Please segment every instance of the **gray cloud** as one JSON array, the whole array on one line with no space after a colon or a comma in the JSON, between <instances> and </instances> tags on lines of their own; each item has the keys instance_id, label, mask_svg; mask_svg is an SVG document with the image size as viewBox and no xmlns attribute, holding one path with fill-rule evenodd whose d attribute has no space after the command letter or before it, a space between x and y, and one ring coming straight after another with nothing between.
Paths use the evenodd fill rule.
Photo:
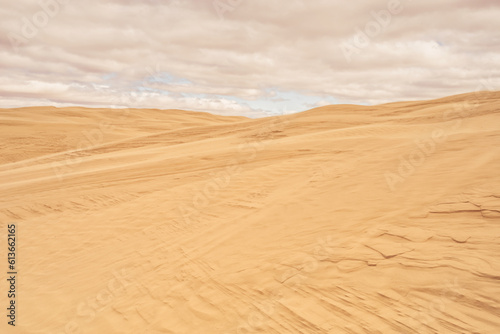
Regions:
<instances>
[{"instance_id":1,"label":"gray cloud","mask_svg":"<svg viewBox=\"0 0 500 334\"><path fill-rule=\"evenodd\" d=\"M106 1L44 0L38 1L5 1L0 10L0 93L5 107L37 104L177 108L208 111L223 114L264 115L264 111L252 106L252 101L268 101L275 91L289 91L299 95L318 97L318 101L328 96L340 102L373 104L397 100L432 98L475 90L481 81L488 83L486 88L498 89L500 75L500 3L493 1L444 0L439 2L400 0L397 13L389 12L397 0L377 1L360 1L348 8L344 1L227 0L205 1L126 1L122 0Z\"/></svg>"}]
</instances>

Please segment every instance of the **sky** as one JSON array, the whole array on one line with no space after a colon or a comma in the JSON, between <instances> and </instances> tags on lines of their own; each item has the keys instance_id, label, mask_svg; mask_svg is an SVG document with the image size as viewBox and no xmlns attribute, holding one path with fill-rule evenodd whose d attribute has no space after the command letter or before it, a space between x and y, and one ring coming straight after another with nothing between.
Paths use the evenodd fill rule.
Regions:
<instances>
[{"instance_id":1,"label":"sky","mask_svg":"<svg viewBox=\"0 0 500 334\"><path fill-rule=\"evenodd\" d=\"M479 90L500 90L500 0L381 0L359 1L317 0L106 0L44 0L38 1L0 0L0 108L38 105L137 108L181 109L251 117L261 117L298 112L325 105L350 103L368 105L397 101L429 99Z\"/></svg>"}]
</instances>

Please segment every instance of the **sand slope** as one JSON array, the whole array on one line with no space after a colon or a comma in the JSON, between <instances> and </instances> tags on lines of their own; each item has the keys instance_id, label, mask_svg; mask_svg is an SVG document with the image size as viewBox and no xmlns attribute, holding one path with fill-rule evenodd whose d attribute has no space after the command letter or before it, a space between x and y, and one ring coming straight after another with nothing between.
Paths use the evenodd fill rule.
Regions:
<instances>
[{"instance_id":1,"label":"sand slope","mask_svg":"<svg viewBox=\"0 0 500 334\"><path fill-rule=\"evenodd\" d=\"M437 333L496 333L500 332L500 92L482 92L429 101L394 103L370 107L346 105L324 107L297 114L256 120L180 111L31 108L0 110L0 191L0 227L4 236L8 222L17 222L19 231L19 319L15 330L1 323L2 333Z\"/></svg>"}]
</instances>

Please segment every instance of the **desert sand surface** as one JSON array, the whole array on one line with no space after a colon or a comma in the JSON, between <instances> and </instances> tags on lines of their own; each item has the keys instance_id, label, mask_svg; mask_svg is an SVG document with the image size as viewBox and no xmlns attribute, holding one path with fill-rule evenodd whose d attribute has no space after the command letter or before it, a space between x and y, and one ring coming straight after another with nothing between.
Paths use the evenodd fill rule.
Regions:
<instances>
[{"instance_id":1,"label":"desert sand surface","mask_svg":"<svg viewBox=\"0 0 500 334\"><path fill-rule=\"evenodd\" d=\"M18 224L18 314L16 328L1 322L2 333L134 333L500 333L500 92L477 92L428 101L399 102L373 106L339 105L323 107L295 114L256 119L174 110L128 110L38 107L0 110L0 192L0 227L4 237L9 223ZM2 296L7 289L6 270L2 270ZM6 250L6 236L0 243Z\"/></svg>"}]
</instances>

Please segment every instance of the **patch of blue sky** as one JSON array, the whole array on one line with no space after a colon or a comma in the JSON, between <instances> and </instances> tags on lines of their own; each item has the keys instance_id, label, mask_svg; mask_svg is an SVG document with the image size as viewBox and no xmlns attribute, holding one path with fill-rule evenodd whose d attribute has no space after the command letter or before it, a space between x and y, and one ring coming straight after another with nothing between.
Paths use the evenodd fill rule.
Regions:
<instances>
[{"instance_id":1,"label":"patch of blue sky","mask_svg":"<svg viewBox=\"0 0 500 334\"><path fill-rule=\"evenodd\" d=\"M262 97L255 99L246 99L239 97L230 95L214 94L188 93L189 92L175 93L186 98L211 99L224 99L236 102L238 104L271 116L286 114L308 110L320 106L339 103L336 98L329 96L321 96L293 91L282 91L278 89L270 88L265 90ZM170 84L192 84L189 80L173 76L167 73L163 73L160 77L159 75L148 77L149 82L158 82ZM171 92L157 88L143 86L144 82L136 82L135 87L137 92L153 92L162 95L171 95Z\"/></svg>"},{"instance_id":2,"label":"patch of blue sky","mask_svg":"<svg viewBox=\"0 0 500 334\"><path fill-rule=\"evenodd\" d=\"M191 84L193 83L189 80L185 78L179 77L171 74L167 72L161 72L159 73L153 73L144 80L147 82L156 83L173 84L177 84L182 85Z\"/></svg>"},{"instance_id":3,"label":"patch of blue sky","mask_svg":"<svg viewBox=\"0 0 500 334\"><path fill-rule=\"evenodd\" d=\"M116 76L117 78L117 73L115 72L112 72L104 74L101 76L102 79L107 81L115 78Z\"/></svg>"},{"instance_id":4,"label":"patch of blue sky","mask_svg":"<svg viewBox=\"0 0 500 334\"><path fill-rule=\"evenodd\" d=\"M263 111L270 116L285 114L303 111L319 106L333 104L337 104L338 100L330 96L317 96L291 91L279 91L273 90L271 94L269 90L263 97L253 100L244 99L239 97L222 95L189 94L189 96L207 98L223 98L231 100L255 110Z\"/></svg>"}]
</instances>

